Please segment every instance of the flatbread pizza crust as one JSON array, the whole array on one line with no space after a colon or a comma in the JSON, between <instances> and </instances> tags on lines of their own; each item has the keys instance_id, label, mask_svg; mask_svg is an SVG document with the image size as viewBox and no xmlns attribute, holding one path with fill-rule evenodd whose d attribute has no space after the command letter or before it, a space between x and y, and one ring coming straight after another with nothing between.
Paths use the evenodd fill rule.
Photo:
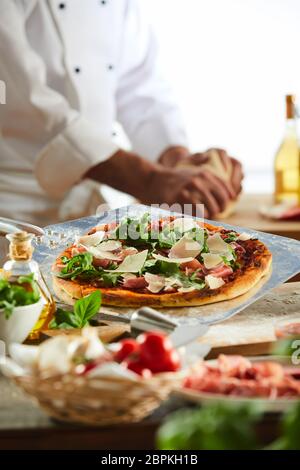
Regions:
<instances>
[{"instance_id":1,"label":"flatbread pizza crust","mask_svg":"<svg viewBox=\"0 0 300 470\"><path fill-rule=\"evenodd\" d=\"M163 293L159 294L143 293L117 287L111 288L99 288L76 281L67 280L53 276L53 289L58 298L69 304L73 304L75 300L83 297L99 289L102 294L102 304L123 307L137 307L144 306L164 308L165 307L175 307L198 306L232 299L244 294L257 284L260 280L270 272L272 261L272 255L265 245L258 241L256 245L260 245L261 250L255 264L245 268L238 277L217 289L205 292L198 290L187 292ZM205 225L211 229L218 230L221 228Z\"/></svg>"}]
</instances>

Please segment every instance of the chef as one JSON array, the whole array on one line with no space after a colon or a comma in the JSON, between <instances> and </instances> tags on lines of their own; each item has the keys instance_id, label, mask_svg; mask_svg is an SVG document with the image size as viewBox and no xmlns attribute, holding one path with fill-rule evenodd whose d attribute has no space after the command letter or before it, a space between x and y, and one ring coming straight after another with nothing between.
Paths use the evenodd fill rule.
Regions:
<instances>
[{"instance_id":1,"label":"chef","mask_svg":"<svg viewBox=\"0 0 300 470\"><path fill-rule=\"evenodd\" d=\"M242 176L241 165L222 150L214 150L226 171L230 166L230 179L209 169L209 152L191 154L181 115L167 85L161 78L156 64L157 50L153 34L141 14L137 0L1 0L0 33L0 78L6 85L6 104L0 104L0 215L20 219L40 225L45 225L62 219L91 213L103 199L101 195L101 183L132 195L146 204L155 203L204 203L207 215L212 217L224 209L240 193ZM130 142L130 150L121 147L114 132L116 121L122 125Z\"/></svg>"}]
</instances>

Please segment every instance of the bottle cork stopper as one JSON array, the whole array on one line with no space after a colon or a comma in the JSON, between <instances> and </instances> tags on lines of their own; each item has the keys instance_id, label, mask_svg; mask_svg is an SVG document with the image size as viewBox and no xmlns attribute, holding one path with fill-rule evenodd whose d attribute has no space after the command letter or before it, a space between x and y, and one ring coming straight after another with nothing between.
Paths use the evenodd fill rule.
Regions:
<instances>
[{"instance_id":1,"label":"bottle cork stopper","mask_svg":"<svg viewBox=\"0 0 300 470\"><path fill-rule=\"evenodd\" d=\"M31 243L33 235L28 233L24 231L20 231L12 234L9 234L5 237L10 241L9 251L9 255L12 260L19 261L23 261L31 259L34 250Z\"/></svg>"},{"instance_id":2,"label":"bottle cork stopper","mask_svg":"<svg viewBox=\"0 0 300 470\"><path fill-rule=\"evenodd\" d=\"M295 107L296 99L295 95L286 95L286 118L288 119L292 119L295 117L296 111Z\"/></svg>"}]
</instances>

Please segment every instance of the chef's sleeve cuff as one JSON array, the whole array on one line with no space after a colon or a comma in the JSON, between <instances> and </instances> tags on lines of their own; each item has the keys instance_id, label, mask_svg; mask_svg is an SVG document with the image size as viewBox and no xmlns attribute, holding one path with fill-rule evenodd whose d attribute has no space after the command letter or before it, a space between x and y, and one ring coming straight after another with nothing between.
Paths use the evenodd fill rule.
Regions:
<instances>
[{"instance_id":1,"label":"chef's sleeve cuff","mask_svg":"<svg viewBox=\"0 0 300 470\"><path fill-rule=\"evenodd\" d=\"M92 167L114 154L119 148L116 144L101 135L100 129L92 123L82 117L77 117L59 134L45 146L39 154L35 166L35 175L41 187L51 196L55 198L60 198L84 177L85 173Z\"/></svg>"}]
</instances>

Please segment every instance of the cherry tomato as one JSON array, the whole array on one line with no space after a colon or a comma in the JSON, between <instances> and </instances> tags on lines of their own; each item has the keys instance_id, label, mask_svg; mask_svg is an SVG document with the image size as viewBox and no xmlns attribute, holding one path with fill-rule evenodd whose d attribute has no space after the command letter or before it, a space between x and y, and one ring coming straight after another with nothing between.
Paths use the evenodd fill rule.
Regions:
<instances>
[{"instance_id":1,"label":"cherry tomato","mask_svg":"<svg viewBox=\"0 0 300 470\"><path fill-rule=\"evenodd\" d=\"M162 357L168 351L172 350L172 344L167 336L159 332L151 332L140 336L138 340L140 344L140 356L143 361L152 361Z\"/></svg>"},{"instance_id":2,"label":"cherry tomato","mask_svg":"<svg viewBox=\"0 0 300 470\"><path fill-rule=\"evenodd\" d=\"M180 355L179 355L178 351L174 349L168 353L163 362L161 368L161 372L167 371L174 372L180 369L181 365Z\"/></svg>"},{"instance_id":3,"label":"cherry tomato","mask_svg":"<svg viewBox=\"0 0 300 470\"><path fill-rule=\"evenodd\" d=\"M125 339L120 342L120 349L116 352L114 356L114 360L118 362L122 362L125 359L130 355L138 352L139 348L139 345L136 340L132 339Z\"/></svg>"},{"instance_id":4,"label":"cherry tomato","mask_svg":"<svg viewBox=\"0 0 300 470\"><path fill-rule=\"evenodd\" d=\"M171 347L172 345L168 337L161 333L156 332L153 332L142 335L139 339L140 345L140 357L142 362L153 372L160 372L175 371L180 368L180 357L177 351Z\"/></svg>"},{"instance_id":5,"label":"cherry tomato","mask_svg":"<svg viewBox=\"0 0 300 470\"><path fill-rule=\"evenodd\" d=\"M153 373L168 372L174 372L180 369L181 364L180 357L177 351L176 350L173 350L165 352L164 356L161 356L161 358L154 358L150 361L145 362L149 368Z\"/></svg>"},{"instance_id":6,"label":"cherry tomato","mask_svg":"<svg viewBox=\"0 0 300 470\"><path fill-rule=\"evenodd\" d=\"M127 368L128 369L136 373L146 379L151 377L152 373L150 369L142 362L138 359L133 359L128 361L124 361L122 364L126 366Z\"/></svg>"}]
</instances>

